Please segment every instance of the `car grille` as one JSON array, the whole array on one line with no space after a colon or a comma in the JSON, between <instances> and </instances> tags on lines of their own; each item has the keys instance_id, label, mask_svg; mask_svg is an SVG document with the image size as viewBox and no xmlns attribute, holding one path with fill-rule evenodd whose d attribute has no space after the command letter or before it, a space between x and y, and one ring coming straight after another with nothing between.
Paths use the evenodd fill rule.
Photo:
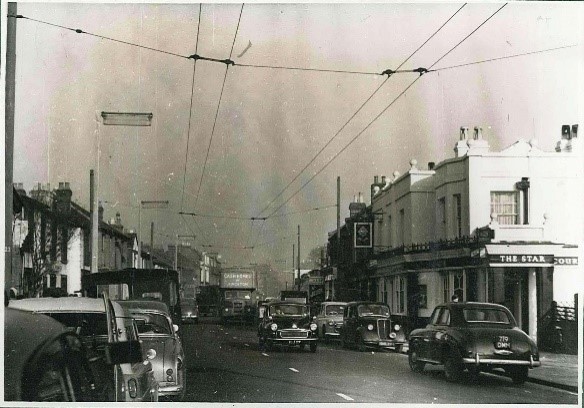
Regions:
<instances>
[{"instance_id":1,"label":"car grille","mask_svg":"<svg viewBox=\"0 0 584 408\"><path fill-rule=\"evenodd\" d=\"M380 339L387 339L390 327L390 322L386 320L378 320L377 322L378 330L378 334Z\"/></svg>"},{"instance_id":2,"label":"car grille","mask_svg":"<svg viewBox=\"0 0 584 408\"><path fill-rule=\"evenodd\" d=\"M243 302L239 301L235 301L234 300L233 305L234 312L242 312L243 310Z\"/></svg>"},{"instance_id":3,"label":"car grille","mask_svg":"<svg viewBox=\"0 0 584 408\"><path fill-rule=\"evenodd\" d=\"M307 338L308 336L308 332L304 331L294 330L289 330L287 331L280 331L280 337L283 338Z\"/></svg>"}]
</instances>

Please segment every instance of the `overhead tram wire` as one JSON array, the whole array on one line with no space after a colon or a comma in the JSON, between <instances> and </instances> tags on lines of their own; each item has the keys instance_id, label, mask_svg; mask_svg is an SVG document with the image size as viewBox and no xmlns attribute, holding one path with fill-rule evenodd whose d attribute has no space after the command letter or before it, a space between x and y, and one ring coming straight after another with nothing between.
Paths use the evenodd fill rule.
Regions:
<instances>
[{"instance_id":1,"label":"overhead tram wire","mask_svg":"<svg viewBox=\"0 0 584 408\"><path fill-rule=\"evenodd\" d=\"M375 122L402 96L421 78L423 74L433 67L460 45L485 24L508 4L506 3L498 9L470 33L444 54L427 69L423 68L420 68L420 75L412 82L397 96L352 139L317 172L298 189L285 201L271 213L268 215L268 219L272 216L285 205L295 196L301 191L315 178L323 171L342 153L353 143Z\"/></svg>"},{"instance_id":2,"label":"overhead tram wire","mask_svg":"<svg viewBox=\"0 0 584 408\"><path fill-rule=\"evenodd\" d=\"M430 36L415 50L394 70L387 70L383 72L386 73L387 77L383 82L361 105L357 110L343 125L335 134L316 154L290 182L261 210L259 214L261 214L269 208L300 176L316 159L344 129L363 108L377 93L385 84L393 74L393 73L400 72L399 69L408 61L441 30L447 24L465 7L467 3L465 3L451 16ZM408 72L414 72L412 70Z\"/></svg>"},{"instance_id":3,"label":"overhead tram wire","mask_svg":"<svg viewBox=\"0 0 584 408\"><path fill-rule=\"evenodd\" d=\"M201 175L195 199L194 208L196 209L203 179L205 172L211 146L215 130L223 93L229 68L229 63L226 63L225 73L224 76L219 99L215 115L211 134ZM235 43L237 36L242 14L243 10L244 4L242 4L238 21L231 49L229 56L229 62L232 56Z\"/></svg>"},{"instance_id":4,"label":"overhead tram wire","mask_svg":"<svg viewBox=\"0 0 584 408\"><path fill-rule=\"evenodd\" d=\"M569 45L540 50L510 55L509 56L497 57L484 60L467 63L461 64L445 67L433 69L429 69L427 73L437 72L479 64L508 59L537 54L561 50L576 47L577 47L581 44L573 44Z\"/></svg>"},{"instance_id":5,"label":"overhead tram wire","mask_svg":"<svg viewBox=\"0 0 584 408\"><path fill-rule=\"evenodd\" d=\"M180 207L182 212L184 201L185 188L186 182L186 177L188 158L189 150L190 134L192 118L192 114L194 91L194 87L196 71L197 62L196 58L193 63L193 71L191 88L191 92L189 114L186 149L185 156L185 161L183 179L183 185L181 199L181 205ZM195 53L197 53L199 40L200 26L202 8L202 4L200 2L199 7L199 12L197 30L197 35L195 49Z\"/></svg>"}]
</instances>

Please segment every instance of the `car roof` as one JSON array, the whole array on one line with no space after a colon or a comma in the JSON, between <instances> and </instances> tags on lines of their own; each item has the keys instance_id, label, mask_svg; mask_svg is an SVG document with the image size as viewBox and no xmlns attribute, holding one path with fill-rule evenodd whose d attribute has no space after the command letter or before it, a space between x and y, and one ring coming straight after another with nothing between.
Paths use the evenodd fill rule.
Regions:
<instances>
[{"instance_id":1,"label":"car roof","mask_svg":"<svg viewBox=\"0 0 584 408\"><path fill-rule=\"evenodd\" d=\"M449 302L438 305L437 307L444 306L442 307L449 306L453 308L462 308L467 306L480 307L490 308L494 308L502 310L507 310L509 309L504 306L499 304L494 303L480 302Z\"/></svg>"},{"instance_id":2,"label":"car roof","mask_svg":"<svg viewBox=\"0 0 584 408\"><path fill-rule=\"evenodd\" d=\"M103 299L97 298L73 297L50 298L32 298L16 300L11 300L9 304L9 308L24 310L35 312L68 312L72 311L77 312L105 312L105 307Z\"/></svg>"},{"instance_id":3,"label":"car roof","mask_svg":"<svg viewBox=\"0 0 584 408\"><path fill-rule=\"evenodd\" d=\"M307 304L291 301L271 301L273 302L269 302L268 305L295 305L308 306Z\"/></svg>"},{"instance_id":4,"label":"car roof","mask_svg":"<svg viewBox=\"0 0 584 408\"><path fill-rule=\"evenodd\" d=\"M27 362L38 348L46 342L57 337L67 330L65 326L54 319L43 315L15 309L5 308L4 312L4 323L5 327L4 334L4 382L4 400L8 401L21 400L21 387L23 371Z\"/></svg>"},{"instance_id":5,"label":"car roof","mask_svg":"<svg viewBox=\"0 0 584 408\"><path fill-rule=\"evenodd\" d=\"M162 313L169 315L170 314L168 306L163 302L148 300L124 300L122 301L118 301L122 306L133 311L139 310L142 311L154 311Z\"/></svg>"},{"instance_id":6,"label":"car roof","mask_svg":"<svg viewBox=\"0 0 584 408\"><path fill-rule=\"evenodd\" d=\"M347 305L347 302L329 301L324 301L326 302L321 302L321 305Z\"/></svg>"},{"instance_id":7,"label":"car roof","mask_svg":"<svg viewBox=\"0 0 584 408\"><path fill-rule=\"evenodd\" d=\"M353 302L348 302L347 305L370 305L368 304L377 305L382 305L390 307L386 304L381 302L367 301L351 301Z\"/></svg>"}]
</instances>

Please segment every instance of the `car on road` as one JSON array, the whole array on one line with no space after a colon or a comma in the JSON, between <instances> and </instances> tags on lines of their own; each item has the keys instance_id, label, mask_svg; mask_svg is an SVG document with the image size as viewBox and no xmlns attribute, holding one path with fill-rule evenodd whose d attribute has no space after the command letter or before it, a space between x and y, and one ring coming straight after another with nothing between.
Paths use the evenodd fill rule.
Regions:
<instances>
[{"instance_id":1,"label":"car on road","mask_svg":"<svg viewBox=\"0 0 584 408\"><path fill-rule=\"evenodd\" d=\"M119 301L131 314L136 323L140 340L152 365L155 378L158 382L158 393L160 397L175 400L182 400L186 391L186 373L185 356L181 340L178 334L178 326L172 322L169 310L166 304L158 301L125 300L127 301Z\"/></svg>"},{"instance_id":2,"label":"car on road","mask_svg":"<svg viewBox=\"0 0 584 408\"><path fill-rule=\"evenodd\" d=\"M259 345L261 350L265 349L270 350L275 346L297 346L303 349L307 344L312 352L316 352L318 336L316 323L310 319L308 305L290 301L275 301L265 305L265 310L258 327L258 337Z\"/></svg>"},{"instance_id":3,"label":"car on road","mask_svg":"<svg viewBox=\"0 0 584 408\"><path fill-rule=\"evenodd\" d=\"M339 338L340 334L340 330L343 325L343 320L344 310L346 306L346 302L341 302L327 301L320 304L316 317L316 322L318 329L319 338L326 341L331 338Z\"/></svg>"},{"instance_id":4,"label":"car on road","mask_svg":"<svg viewBox=\"0 0 584 408\"><path fill-rule=\"evenodd\" d=\"M101 387L96 396L96 401L140 402L145 401L158 401L158 385L154 377L151 363L143 358L142 349L138 340L131 317L123 309L121 305L105 297L100 298L62 297L60 298L35 298L10 301L9 307L48 316L64 324L67 329L78 334L89 353L89 358L97 383ZM104 350L125 350L128 355L124 361L117 362L113 367L107 360L108 353Z\"/></svg>"},{"instance_id":5,"label":"car on road","mask_svg":"<svg viewBox=\"0 0 584 408\"><path fill-rule=\"evenodd\" d=\"M402 326L392 321L389 307L385 303L366 301L356 301L347 303L344 310L343 323L340 336L343 347L354 346L360 351L366 351L367 348L380 348L384 349L393 348L399 353L407 342L405 333Z\"/></svg>"},{"instance_id":6,"label":"car on road","mask_svg":"<svg viewBox=\"0 0 584 408\"><path fill-rule=\"evenodd\" d=\"M77 334L66 331L65 326L50 317L13 309L5 308L4 319L4 401L69 402L85 402L97 400L96 391L97 387L85 348Z\"/></svg>"},{"instance_id":7,"label":"car on road","mask_svg":"<svg viewBox=\"0 0 584 408\"><path fill-rule=\"evenodd\" d=\"M180 304L181 308L182 320L183 323L198 323L199 319L199 310L198 305L195 299L181 299Z\"/></svg>"},{"instance_id":8,"label":"car on road","mask_svg":"<svg viewBox=\"0 0 584 408\"><path fill-rule=\"evenodd\" d=\"M506 307L497 304L473 302L463 302L461 303L446 303L436 307L427 326L410 332L409 341L409 365L414 372L421 372L426 364L444 365L445 377L451 381L459 381L465 369L472 375L477 375L481 371L489 371L493 369L503 369L515 384L523 384L528 377L528 369L541 366L537 345L528 335L519 328L512 314Z\"/></svg>"}]
</instances>

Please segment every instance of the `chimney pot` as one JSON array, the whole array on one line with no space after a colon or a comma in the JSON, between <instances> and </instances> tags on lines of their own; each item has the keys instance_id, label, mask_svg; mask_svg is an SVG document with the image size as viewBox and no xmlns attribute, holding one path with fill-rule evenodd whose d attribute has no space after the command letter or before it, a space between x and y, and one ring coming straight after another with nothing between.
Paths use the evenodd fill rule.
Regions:
<instances>
[{"instance_id":1,"label":"chimney pot","mask_svg":"<svg viewBox=\"0 0 584 408\"><path fill-rule=\"evenodd\" d=\"M430 170L434 170L435 164L435 162L428 162L428 169Z\"/></svg>"},{"instance_id":2,"label":"chimney pot","mask_svg":"<svg viewBox=\"0 0 584 408\"><path fill-rule=\"evenodd\" d=\"M376 174L376 176L374 176L374 184L378 184L379 182L379 178Z\"/></svg>"},{"instance_id":3,"label":"chimney pot","mask_svg":"<svg viewBox=\"0 0 584 408\"><path fill-rule=\"evenodd\" d=\"M474 139L477 140L481 140L483 139L482 132L482 128L478 126L475 126L474 129Z\"/></svg>"},{"instance_id":4,"label":"chimney pot","mask_svg":"<svg viewBox=\"0 0 584 408\"><path fill-rule=\"evenodd\" d=\"M577 138L578 128L578 124L574 124L573 126L572 124L571 133L572 133L571 137L573 138Z\"/></svg>"},{"instance_id":5,"label":"chimney pot","mask_svg":"<svg viewBox=\"0 0 584 408\"><path fill-rule=\"evenodd\" d=\"M571 133L570 126L568 125L562 125L562 139L571 139Z\"/></svg>"}]
</instances>

